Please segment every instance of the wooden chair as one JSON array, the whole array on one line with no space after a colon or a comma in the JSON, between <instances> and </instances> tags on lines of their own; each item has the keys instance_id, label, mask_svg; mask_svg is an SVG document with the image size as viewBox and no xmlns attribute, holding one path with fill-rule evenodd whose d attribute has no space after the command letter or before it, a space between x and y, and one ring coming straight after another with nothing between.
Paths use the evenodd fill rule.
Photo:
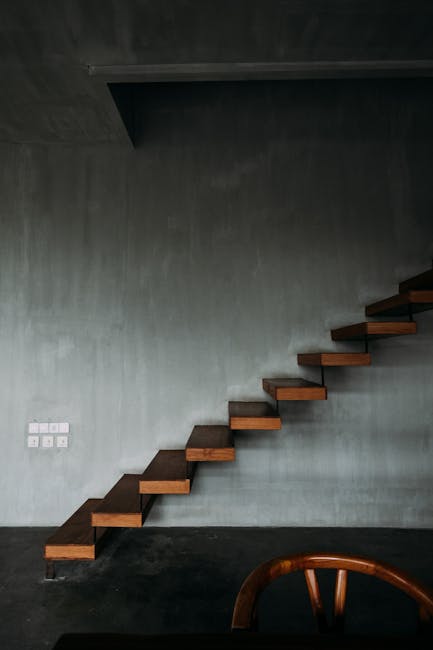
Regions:
<instances>
[{"instance_id":1,"label":"wooden chair","mask_svg":"<svg viewBox=\"0 0 433 650\"><path fill-rule=\"evenodd\" d=\"M433 592L402 571L390 565L378 562L369 558L339 554L317 554L294 555L274 558L260 565L250 573L242 585L235 602L232 620L232 631L257 631L257 607L259 595L266 586L280 576L297 571L304 571L305 578L313 612L320 632L330 632L339 633L343 632L348 572L351 571L374 576L389 583L404 592L418 603L419 609L419 631L428 634L433 613ZM328 626L316 576L316 569L336 569L333 621L331 626Z\"/></svg>"}]
</instances>

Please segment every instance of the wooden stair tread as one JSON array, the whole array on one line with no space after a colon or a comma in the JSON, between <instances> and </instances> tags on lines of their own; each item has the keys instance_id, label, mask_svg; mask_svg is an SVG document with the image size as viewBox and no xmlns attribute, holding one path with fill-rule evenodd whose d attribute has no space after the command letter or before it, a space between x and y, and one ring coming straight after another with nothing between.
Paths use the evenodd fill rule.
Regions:
<instances>
[{"instance_id":1,"label":"wooden stair tread","mask_svg":"<svg viewBox=\"0 0 433 650\"><path fill-rule=\"evenodd\" d=\"M404 293L411 290L433 290L433 268L428 270L404 281L399 283L399 292Z\"/></svg>"},{"instance_id":2,"label":"wooden stair tread","mask_svg":"<svg viewBox=\"0 0 433 650\"><path fill-rule=\"evenodd\" d=\"M400 293L380 301L371 304L366 307L365 312L367 316L395 315L400 316L407 315L410 310L415 313L431 309L433 308L433 291L423 290L413 290L402 293Z\"/></svg>"},{"instance_id":3,"label":"wooden stair tread","mask_svg":"<svg viewBox=\"0 0 433 650\"><path fill-rule=\"evenodd\" d=\"M398 321L394 322L378 322L368 321L331 330L331 336L334 341L353 340L377 339L410 334L415 334L417 330L417 326L415 322Z\"/></svg>"},{"instance_id":4,"label":"wooden stair tread","mask_svg":"<svg viewBox=\"0 0 433 650\"><path fill-rule=\"evenodd\" d=\"M139 481L141 475L131 474L125 474L120 479L107 494L92 514L91 519L93 526L120 527L140 527L142 526L153 503L153 497L149 495L140 495L138 491Z\"/></svg>"},{"instance_id":5,"label":"wooden stair tread","mask_svg":"<svg viewBox=\"0 0 433 650\"><path fill-rule=\"evenodd\" d=\"M327 388L319 384L299 378L277 378L273 379L262 379L263 389L274 399L278 401L293 400L327 400Z\"/></svg>"},{"instance_id":6,"label":"wooden stair tread","mask_svg":"<svg viewBox=\"0 0 433 650\"><path fill-rule=\"evenodd\" d=\"M371 355L368 353L303 353L298 355L298 364L301 365L324 366L367 366L371 364Z\"/></svg>"},{"instance_id":7,"label":"wooden stair tread","mask_svg":"<svg viewBox=\"0 0 433 650\"><path fill-rule=\"evenodd\" d=\"M160 450L140 477L139 484L139 492L143 494L189 494L196 465L194 463L187 461L184 448L179 450Z\"/></svg>"},{"instance_id":8,"label":"wooden stair tread","mask_svg":"<svg viewBox=\"0 0 433 650\"><path fill-rule=\"evenodd\" d=\"M45 560L54 560L73 559L77 560L86 559L95 559L96 555L97 546L107 531L106 527L95 530L91 524L91 515L97 506L101 503L102 499L91 499L86 500L65 523L60 526L47 540L45 544L44 554Z\"/></svg>"},{"instance_id":9,"label":"wooden stair tread","mask_svg":"<svg viewBox=\"0 0 433 650\"><path fill-rule=\"evenodd\" d=\"M193 429L186 446L185 454L188 461L231 461L235 460L235 451L233 434L229 427L225 426L207 425L196 425Z\"/></svg>"},{"instance_id":10,"label":"wooden stair tread","mask_svg":"<svg viewBox=\"0 0 433 650\"><path fill-rule=\"evenodd\" d=\"M229 425L232 430L242 430L246 429L259 430L277 430L281 429L281 418L268 402L247 402L229 401Z\"/></svg>"}]
</instances>

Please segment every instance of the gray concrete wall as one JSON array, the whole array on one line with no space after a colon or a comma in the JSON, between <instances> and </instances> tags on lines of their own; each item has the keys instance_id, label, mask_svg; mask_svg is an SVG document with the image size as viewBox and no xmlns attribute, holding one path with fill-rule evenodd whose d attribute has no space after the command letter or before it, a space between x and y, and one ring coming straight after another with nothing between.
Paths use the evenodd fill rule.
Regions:
<instances>
[{"instance_id":1,"label":"gray concrete wall","mask_svg":"<svg viewBox=\"0 0 433 650\"><path fill-rule=\"evenodd\" d=\"M331 343L329 328L363 320L363 305L396 292L398 281L427 268L431 263L433 198L431 186L433 92L427 82L382 82L378 81L147 87L138 97L139 145L136 151L113 147L0 145L0 399L2 452L0 462L0 509L2 525L59 524L88 496L103 496L123 472L141 471L159 448L183 447L194 424L226 423L228 399L262 399L261 377L315 373L297 369L297 352L349 348ZM432 527L433 523L432 482L433 318L422 314L417 337L385 340L374 345L372 368L335 369L328 372L329 400L323 403L282 405L283 429L277 432L244 432L236 435L237 462L200 466L191 496L162 497L148 520L157 525L311 525ZM33 418L71 421L70 450L38 451L25 449L25 424Z\"/></svg>"}]
</instances>

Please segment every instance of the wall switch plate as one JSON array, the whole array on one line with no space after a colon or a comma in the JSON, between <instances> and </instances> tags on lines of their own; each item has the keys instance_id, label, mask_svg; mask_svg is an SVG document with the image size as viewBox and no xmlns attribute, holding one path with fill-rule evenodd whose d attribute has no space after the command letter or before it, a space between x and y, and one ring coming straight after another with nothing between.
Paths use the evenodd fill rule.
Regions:
<instances>
[{"instance_id":1,"label":"wall switch plate","mask_svg":"<svg viewBox=\"0 0 433 650\"><path fill-rule=\"evenodd\" d=\"M45 448L52 448L54 445L54 436L52 435L43 435L42 438L42 447Z\"/></svg>"},{"instance_id":2,"label":"wall switch plate","mask_svg":"<svg viewBox=\"0 0 433 650\"><path fill-rule=\"evenodd\" d=\"M49 433L55 434L59 433L59 424L57 423L49 423Z\"/></svg>"},{"instance_id":3,"label":"wall switch plate","mask_svg":"<svg viewBox=\"0 0 433 650\"><path fill-rule=\"evenodd\" d=\"M30 448L38 448L39 446L39 436L37 435L28 435L27 440L27 447Z\"/></svg>"},{"instance_id":4,"label":"wall switch plate","mask_svg":"<svg viewBox=\"0 0 433 650\"><path fill-rule=\"evenodd\" d=\"M38 434L39 432L39 423L37 422L30 422L28 425L28 433L31 434Z\"/></svg>"},{"instance_id":5,"label":"wall switch plate","mask_svg":"<svg viewBox=\"0 0 433 650\"><path fill-rule=\"evenodd\" d=\"M57 435L56 440L57 449L58 448L68 448L68 436L66 435Z\"/></svg>"},{"instance_id":6,"label":"wall switch plate","mask_svg":"<svg viewBox=\"0 0 433 650\"><path fill-rule=\"evenodd\" d=\"M48 422L41 422L43 423L39 423L39 433L49 433L49 426Z\"/></svg>"},{"instance_id":7,"label":"wall switch plate","mask_svg":"<svg viewBox=\"0 0 433 650\"><path fill-rule=\"evenodd\" d=\"M60 422L59 424L59 428L58 432L64 434L70 433L69 432L69 423L67 422Z\"/></svg>"}]
</instances>

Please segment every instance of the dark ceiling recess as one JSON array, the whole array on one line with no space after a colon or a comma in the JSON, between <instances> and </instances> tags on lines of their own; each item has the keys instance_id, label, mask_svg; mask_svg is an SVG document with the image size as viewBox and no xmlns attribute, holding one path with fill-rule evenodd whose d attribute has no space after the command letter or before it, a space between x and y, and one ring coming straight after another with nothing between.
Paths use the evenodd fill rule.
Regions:
<instances>
[{"instance_id":1,"label":"dark ceiling recess","mask_svg":"<svg viewBox=\"0 0 433 650\"><path fill-rule=\"evenodd\" d=\"M433 78L433 60L365 60L363 61L309 61L287 62L244 62L128 65L88 65L89 76L106 83L132 143L135 147L138 138L135 116L136 89L149 84L160 83L216 82L322 80L354 79L363 80L367 79L406 78Z\"/></svg>"},{"instance_id":2,"label":"dark ceiling recess","mask_svg":"<svg viewBox=\"0 0 433 650\"><path fill-rule=\"evenodd\" d=\"M135 95L135 86L131 84L108 83L107 85L121 117L133 146L136 146L136 133L135 110L134 93Z\"/></svg>"}]
</instances>

